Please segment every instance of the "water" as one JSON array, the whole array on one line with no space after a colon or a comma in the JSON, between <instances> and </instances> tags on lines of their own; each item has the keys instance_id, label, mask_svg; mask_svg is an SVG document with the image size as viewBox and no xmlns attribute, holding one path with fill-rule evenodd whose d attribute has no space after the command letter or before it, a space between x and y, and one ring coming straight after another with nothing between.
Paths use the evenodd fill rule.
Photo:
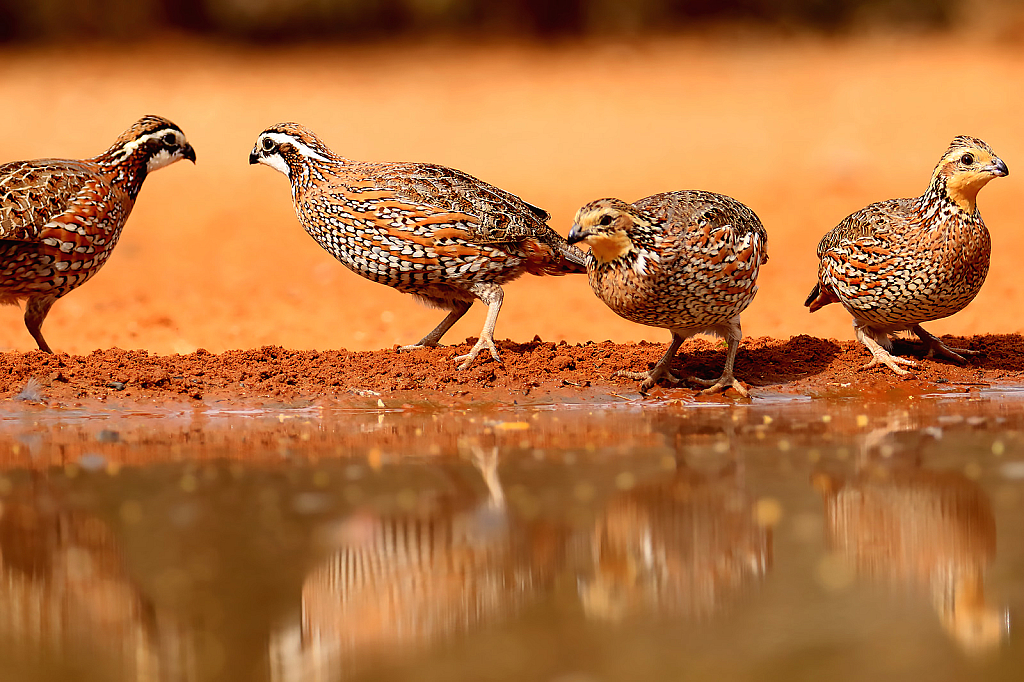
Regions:
<instances>
[{"instance_id":1,"label":"water","mask_svg":"<svg viewBox=\"0 0 1024 682\"><path fill-rule=\"evenodd\" d=\"M441 407L426 402L321 404L260 408L58 410L8 404L0 422L0 680L537 680L557 682L636 680L1019 680L1023 649L1016 628L1024 603L1024 392L960 389L930 396L763 399L748 404L608 401L579 405Z\"/></svg>"}]
</instances>

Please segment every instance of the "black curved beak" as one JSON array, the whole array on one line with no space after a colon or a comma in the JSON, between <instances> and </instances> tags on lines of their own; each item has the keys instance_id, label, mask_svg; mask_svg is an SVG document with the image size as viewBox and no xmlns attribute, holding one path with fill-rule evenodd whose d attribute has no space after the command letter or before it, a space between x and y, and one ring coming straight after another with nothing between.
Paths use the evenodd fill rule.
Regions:
<instances>
[{"instance_id":1,"label":"black curved beak","mask_svg":"<svg viewBox=\"0 0 1024 682\"><path fill-rule=\"evenodd\" d=\"M568 244L572 245L583 241L589 237L591 233L579 227L579 224L574 224L569 233L567 239Z\"/></svg>"},{"instance_id":2,"label":"black curved beak","mask_svg":"<svg viewBox=\"0 0 1024 682\"><path fill-rule=\"evenodd\" d=\"M259 156L255 151L251 151L249 157L249 161L250 165L253 165L259 163Z\"/></svg>"},{"instance_id":3,"label":"black curved beak","mask_svg":"<svg viewBox=\"0 0 1024 682\"><path fill-rule=\"evenodd\" d=\"M998 177L1008 176L1009 172L1007 166L1001 159L995 158L992 163L985 169L990 173Z\"/></svg>"},{"instance_id":4,"label":"black curved beak","mask_svg":"<svg viewBox=\"0 0 1024 682\"><path fill-rule=\"evenodd\" d=\"M186 144L182 150L182 158L189 160L194 163L196 162L196 155L194 149L190 144Z\"/></svg>"}]
</instances>

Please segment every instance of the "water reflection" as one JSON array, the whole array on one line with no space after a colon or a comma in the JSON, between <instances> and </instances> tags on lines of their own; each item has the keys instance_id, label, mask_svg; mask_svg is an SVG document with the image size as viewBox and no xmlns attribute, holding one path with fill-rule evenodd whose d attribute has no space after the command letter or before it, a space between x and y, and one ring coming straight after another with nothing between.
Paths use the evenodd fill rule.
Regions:
<instances>
[{"instance_id":1,"label":"water reflection","mask_svg":"<svg viewBox=\"0 0 1024 682\"><path fill-rule=\"evenodd\" d=\"M846 477L819 472L812 480L824 499L828 547L851 563L858 577L929 595L943 629L969 652L980 652L998 645L1009 633L1007 613L986 602L984 572L996 554L996 530L991 501L980 486L957 471L929 471L898 461L882 463L870 460L862 463L856 474Z\"/></svg>"},{"instance_id":2,"label":"water reflection","mask_svg":"<svg viewBox=\"0 0 1024 682\"><path fill-rule=\"evenodd\" d=\"M591 539L592 575L580 581L580 596L587 616L615 621L629 616L650 615L698 618L710 616L732 595L764 578L772 563L772 528L756 518L753 501L745 489L742 466L735 461L707 474L690 469L682 457L676 457L675 473L668 480L643 484L610 500L595 526Z\"/></svg>"},{"instance_id":3,"label":"water reflection","mask_svg":"<svg viewBox=\"0 0 1024 682\"><path fill-rule=\"evenodd\" d=\"M555 679L585 674L601 680L794 679L800 665L835 680L907 678L892 671L919 669L941 679L966 651L995 653L968 660L1006 663L985 679L1016 679L1019 644L1009 637L1003 603L1019 603L1024 550L1024 402L965 400L878 405L861 403L673 405L559 409L507 407L454 412L415 407L335 412L307 409L241 418L208 414L73 420L41 413L0 422L0 680L324 680ZM879 584L923 608L894 610ZM841 588L821 590L821 566L838 571Z\"/></svg>"},{"instance_id":4,"label":"water reflection","mask_svg":"<svg viewBox=\"0 0 1024 682\"><path fill-rule=\"evenodd\" d=\"M30 483L19 487L4 499L0 516L0 645L7 652L18 652L8 665L25 665L26 671L48 660L62 659L73 669L81 668L77 679L178 680L187 679L188 642L180 628L158 613L133 582L114 534L103 520L92 514L68 508L64 494L41 477L34 477Z\"/></svg>"},{"instance_id":5,"label":"water reflection","mask_svg":"<svg viewBox=\"0 0 1024 682\"><path fill-rule=\"evenodd\" d=\"M272 680L336 679L359 664L359 660L427 645L509 616L535 592L535 581L527 553L514 551L505 497L498 473L498 448L472 445L472 461L481 476L485 492L451 476L456 490L406 513L380 513L366 506L357 510L329 529L338 551L309 574L301 589L301 621L279 631L271 642ZM412 495L405 506L414 506Z\"/></svg>"}]
</instances>

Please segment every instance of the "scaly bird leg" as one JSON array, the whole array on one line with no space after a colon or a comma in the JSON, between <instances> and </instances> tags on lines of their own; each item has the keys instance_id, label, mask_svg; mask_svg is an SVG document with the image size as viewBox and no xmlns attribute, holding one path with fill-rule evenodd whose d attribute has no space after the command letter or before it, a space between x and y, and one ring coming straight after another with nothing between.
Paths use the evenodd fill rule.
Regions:
<instances>
[{"instance_id":1,"label":"scaly bird leg","mask_svg":"<svg viewBox=\"0 0 1024 682\"><path fill-rule=\"evenodd\" d=\"M919 324L912 327L911 331L921 339L928 349L926 357L941 357L956 362L967 362L963 355L978 355L981 351L975 351L970 349L949 347L938 338L925 330Z\"/></svg>"},{"instance_id":2,"label":"scaly bird leg","mask_svg":"<svg viewBox=\"0 0 1024 682\"><path fill-rule=\"evenodd\" d=\"M52 351L41 333L41 326L53 304L56 300L56 296L33 296L28 299L25 308L24 320L27 328L41 351L52 354Z\"/></svg>"},{"instance_id":3,"label":"scaly bird leg","mask_svg":"<svg viewBox=\"0 0 1024 682\"><path fill-rule=\"evenodd\" d=\"M883 363L897 374L902 375L910 374L907 370L901 368L899 365L904 365L914 367L918 366L916 362L890 354L886 349L881 346L875 338L862 327L854 323L857 339L872 353L872 360L861 367L867 369Z\"/></svg>"},{"instance_id":4,"label":"scaly bird leg","mask_svg":"<svg viewBox=\"0 0 1024 682\"><path fill-rule=\"evenodd\" d=\"M678 349L685 338L672 331L672 340L665 354L649 372L636 372L621 370L614 373L613 377L623 377L642 381L638 391L643 395L659 381L663 378L674 384L679 383L679 379L671 373L670 367Z\"/></svg>"},{"instance_id":5,"label":"scaly bird leg","mask_svg":"<svg viewBox=\"0 0 1024 682\"><path fill-rule=\"evenodd\" d=\"M458 367L460 371L468 368L483 348L488 349L494 360L500 363L501 359L493 340L493 332L503 299L503 291L500 286L493 284L478 284L470 290L481 299L488 307L488 314L480 338L468 354L456 357L456 362L462 362Z\"/></svg>"},{"instance_id":6,"label":"scaly bird leg","mask_svg":"<svg viewBox=\"0 0 1024 682\"><path fill-rule=\"evenodd\" d=\"M749 397L748 391L738 380L734 378L733 369L742 334L738 317L729 322L726 337L728 346L723 374L716 380L703 379L691 376L686 380L708 387L699 393L703 394L710 394L734 388L742 397Z\"/></svg>"},{"instance_id":7,"label":"scaly bird leg","mask_svg":"<svg viewBox=\"0 0 1024 682\"><path fill-rule=\"evenodd\" d=\"M454 307L438 326L417 343L400 347L398 351L407 351L425 347L430 347L437 346L440 340L443 336L459 319L465 315L472 305L471 301L457 301L453 301Z\"/></svg>"}]
</instances>

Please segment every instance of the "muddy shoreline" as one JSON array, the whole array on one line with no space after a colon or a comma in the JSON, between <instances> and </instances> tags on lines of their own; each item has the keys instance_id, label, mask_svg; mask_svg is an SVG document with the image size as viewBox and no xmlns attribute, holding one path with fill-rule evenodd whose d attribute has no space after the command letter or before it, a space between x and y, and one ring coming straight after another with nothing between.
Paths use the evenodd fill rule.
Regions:
<instances>
[{"instance_id":1,"label":"muddy shoreline","mask_svg":"<svg viewBox=\"0 0 1024 682\"><path fill-rule=\"evenodd\" d=\"M484 358L465 372L456 371L454 357L468 350L471 339L462 344L402 353L392 350L368 351L299 351L273 346L215 354L202 350L187 354L162 355L114 348L81 355L8 352L0 355L0 393L4 398L62 406L84 401L115 399L121 402L183 402L231 400L242 403L283 402L325 398L368 398L398 394L457 400L578 402L600 394L637 398L637 382L612 376L619 369L639 371L652 367L666 347L656 343L620 344L604 342L582 344L499 341L503 363ZM961 365L921 357L918 344L898 341L896 352L919 359L917 370L903 378L884 368L860 369L869 358L865 350L855 342L798 336L787 339L745 338L736 362L736 375L752 389L752 396L768 393L819 396L880 392L921 393L942 388L1024 383L1024 337L1014 334L944 338L948 343L981 352ZM681 376L713 377L720 373L725 353L722 344L696 338L685 343L673 368ZM697 398L697 388L656 386L650 397ZM708 400L739 399L732 391L724 396L699 398Z\"/></svg>"}]
</instances>

